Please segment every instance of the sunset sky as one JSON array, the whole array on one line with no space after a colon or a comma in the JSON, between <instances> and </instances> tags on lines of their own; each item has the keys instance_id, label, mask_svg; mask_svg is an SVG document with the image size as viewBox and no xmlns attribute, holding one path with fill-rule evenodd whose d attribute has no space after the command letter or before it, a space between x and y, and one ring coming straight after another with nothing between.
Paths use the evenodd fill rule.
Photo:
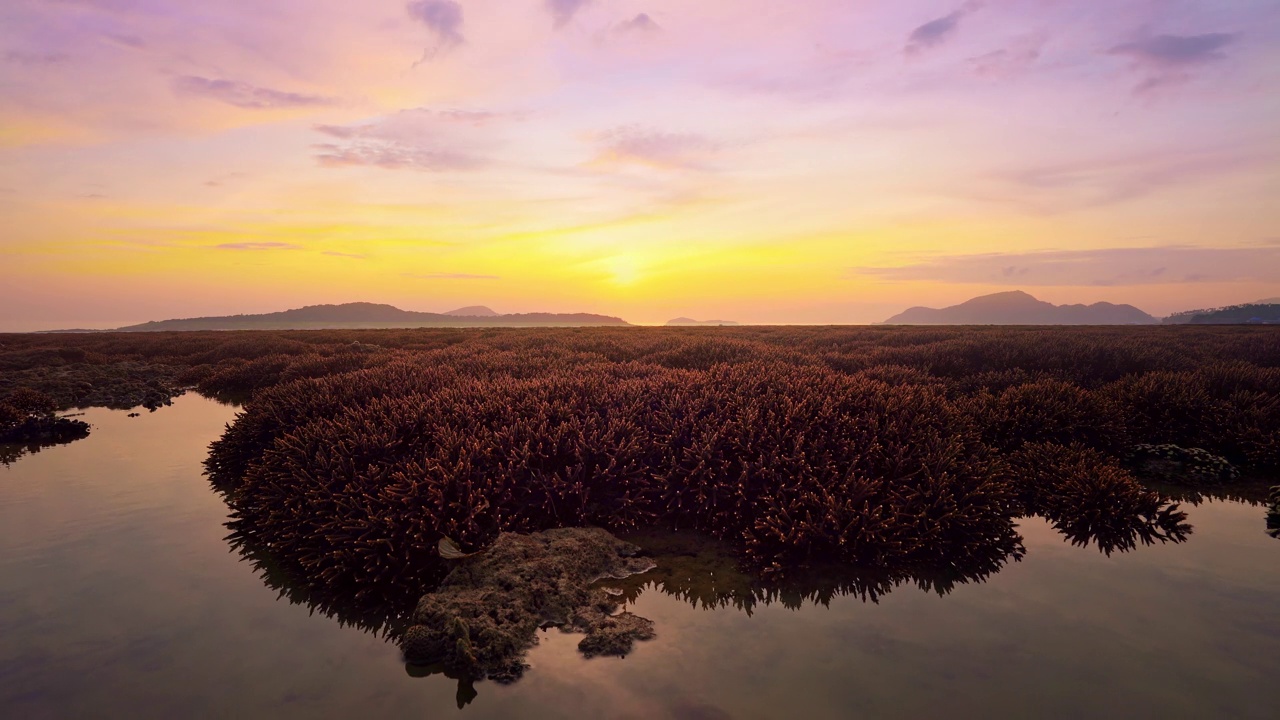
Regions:
<instances>
[{"instance_id":1,"label":"sunset sky","mask_svg":"<svg viewBox=\"0 0 1280 720\"><path fill-rule=\"evenodd\" d=\"M599 312L646 324L683 316L756 322L877 322L911 305L948 305L991 291L1022 289L1050 302L1128 302L1156 314L1280 296L1280 4L1274 0L801 0L293 0L3 0L0 20L0 330L114 326L153 319L268 311L326 302L373 301L429 312L482 303L502 312Z\"/></svg>"}]
</instances>

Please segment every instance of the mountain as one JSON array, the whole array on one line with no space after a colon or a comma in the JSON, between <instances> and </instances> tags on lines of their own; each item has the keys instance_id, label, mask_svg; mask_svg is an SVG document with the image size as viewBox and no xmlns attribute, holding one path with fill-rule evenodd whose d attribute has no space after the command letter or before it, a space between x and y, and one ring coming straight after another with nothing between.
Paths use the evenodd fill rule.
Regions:
<instances>
[{"instance_id":1,"label":"mountain","mask_svg":"<svg viewBox=\"0 0 1280 720\"><path fill-rule=\"evenodd\" d=\"M1130 305L1118 305L1102 302L1089 305L1055 305L1039 300L1022 291L1010 291L978 297L957 305L941 309L914 307L887 320L882 324L921 325L1109 325L1154 324L1158 322L1154 317Z\"/></svg>"},{"instance_id":2,"label":"mountain","mask_svg":"<svg viewBox=\"0 0 1280 720\"><path fill-rule=\"evenodd\" d=\"M735 321L717 320L710 320L700 321L685 317L680 317L668 321L665 326L735 326L739 324Z\"/></svg>"},{"instance_id":3,"label":"mountain","mask_svg":"<svg viewBox=\"0 0 1280 720\"><path fill-rule=\"evenodd\" d=\"M442 314L451 316L472 317L498 317L500 314L485 306L469 306L446 312Z\"/></svg>"},{"instance_id":4,"label":"mountain","mask_svg":"<svg viewBox=\"0 0 1280 720\"><path fill-rule=\"evenodd\" d=\"M377 328L457 327L628 326L621 318L584 313L566 314L541 313L476 315L462 315L461 311L478 312L488 308L464 308L448 314L407 311L390 305L369 303L348 303L339 305L318 305L266 314L192 318L155 321L119 328L126 332L158 331L272 329Z\"/></svg>"}]
</instances>

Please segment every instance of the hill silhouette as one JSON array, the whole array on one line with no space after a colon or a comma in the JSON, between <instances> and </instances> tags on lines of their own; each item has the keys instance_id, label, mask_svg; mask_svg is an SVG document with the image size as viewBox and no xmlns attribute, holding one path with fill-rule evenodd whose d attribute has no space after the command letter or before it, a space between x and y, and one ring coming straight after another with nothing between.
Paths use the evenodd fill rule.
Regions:
<instances>
[{"instance_id":1,"label":"hill silhouette","mask_svg":"<svg viewBox=\"0 0 1280 720\"><path fill-rule=\"evenodd\" d=\"M469 306L442 313L451 316L474 317L496 317L501 315L487 306Z\"/></svg>"},{"instance_id":2,"label":"hill silhouette","mask_svg":"<svg viewBox=\"0 0 1280 720\"><path fill-rule=\"evenodd\" d=\"M735 321L717 320L710 320L700 321L685 317L680 317L667 321L666 326L735 326L739 324Z\"/></svg>"},{"instance_id":3,"label":"hill silhouette","mask_svg":"<svg viewBox=\"0 0 1280 720\"><path fill-rule=\"evenodd\" d=\"M1164 319L1164 324L1280 324L1280 299L1270 299L1253 303L1210 309L1201 309L1175 313Z\"/></svg>"},{"instance_id":4,"label":"hill silhouette","mask_svg":"<svg viewBox=\"0 0 1280 720\"><path fill-rule=\"evenodd\" d=\"M487 308L476 306L443 313L408 311L384 304L358 302L335 305L318 305L264 314L205 317L156 321L118 328L125 332L207 330L383 328L450 327L625 326L629 324L617 317L583 313L562 314L550 313L498 314Z\"/></svg>"},{"instance_id":5,"label":"hill silhouette","mask_svg":"<svg viewBox=\"0 0 1280 720\"><path fill-rule=\"evenodd\" d=\"M940 309L921 307L914 307L888 319L883 324L928 325L1108 325L1153 324L1158 322L1154 317L1130 305L1119 305L1103 302L1092 304L1057 305L1039 300L1022 291L1009 291L974 298L961 304Z\"/></svg>"}]
</instances>

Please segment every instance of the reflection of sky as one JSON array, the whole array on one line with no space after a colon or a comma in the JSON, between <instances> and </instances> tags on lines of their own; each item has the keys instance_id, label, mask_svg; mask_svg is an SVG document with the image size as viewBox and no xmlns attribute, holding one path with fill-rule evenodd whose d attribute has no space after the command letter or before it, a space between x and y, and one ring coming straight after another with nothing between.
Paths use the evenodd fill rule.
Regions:
<instances>
[{"instance_id":1,"label":"reflection of sky","mask_svg":"<svg viewBox=\"0 0 1280 720\"><path fill-rule=\"evenodd\" d=\"M646 323L683 315L752 321L873 322L914 304L947 304L989 291L1027 286L1051 302L1128 301L1157 314L1278 295L1276 186L1280 9L1270 0L1077 3L1060 0L924 1L815 0L797 4L744 0L511 0L260 1L9 0L0 11L0 245L3 330L70 322L101 325L166 317L281 309L306 303L373 299L431 311L484 302L502 311L600 311Z\"/></svg>"},{"instance_id":2,"label":"reflection of sky","mask_svg":"<svg viewBox=\"0 0 1280 720\"><path fill-rule=\"evenodd\" d=\"M588 715L599 717L747 718L752 717L935 717L943 707L949 717L1269 717L1265 694L1280 661L1276 653L1280 622L1273 605L1280 592L1280 573L1273 564L1276 541L1265 536L1262 508L1235 503L1212 503L1188 509L1196 532L1186 544L1147 547L1108 558L1094 550L1072 547L1043 520L1022 523L1029 556L980 584L961 586L944 598L904 586L872 605L844 596L825 608L809 605L797 612L775 605L757 608L753 617L734 610L701 611L662 593L645 592L631 610L655 621L658 635L624 660L583 660L574 653L577 637L552 634L530 657L534 670L512 690L480 686L479 708L491 693L509 711L532 694L548 705L561 696L588 703Z\"/></svg>"},{"instance_id":3,"label":"reflection of sky","mask_svg":"<svg viewBox=\"0 0 1280 720\"><path fill-rule=\"evenodd\" d=\"M645 591L631 609L656 622L658 636L624 659L582 659L575 649L580 636L550 631L529 658L534 668L513 687L481 682L464 718L612 718L933 717L944 707L950 717L1272 717L1274 679L1280 671L1278 542L1264 534L1264 508L1228 501L1186 507L1195 530L1186 544L1147 547L1111 557L1069 545L1042 520L1022 524L1028 555L982 584L964 585L943 598L904 585L873 605L845 596L824 607L757 606L752 617L736 610L702 611L661 592ZM235 410L188 394L160 411L128 419L123 411L88 410L94 432L86 439L21 458L0 476L0 717L434 717L456 713L453 680L408 677L395 646L279 599L224 542L226 507L200 474L207 446Z\"/></svg>"}]
</instances>

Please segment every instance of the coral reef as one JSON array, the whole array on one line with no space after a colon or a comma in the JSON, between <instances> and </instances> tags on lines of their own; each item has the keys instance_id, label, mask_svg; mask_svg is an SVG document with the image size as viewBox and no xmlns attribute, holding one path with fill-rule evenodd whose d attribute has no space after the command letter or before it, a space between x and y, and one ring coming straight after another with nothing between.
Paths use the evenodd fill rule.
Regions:
<instances>
[{"instance_id":1,"label":"coral reef","mask_svg":"<svg viewBox=\"0 0 1280 720\"><path fill-rule=\"evenodd\" d=\"M28 388L20 388L0 397L0 463L9 464L25 452L36 452L42 447L70 442L88 436L90 428L88 424L82 421L55 415L57 403L50 395Z\"/></svg>"},{"instance_id":2,"label":"coral reef","mask_svg":"<svg viewBox=\"0 0 1280 720\"><path fill-rule=\"evenodd\" d=\"M872 597L908 580L938 590L994 572L1023 554L1016 518L1042 514L1073 541L1113 553L1151 542L1178 542L1188 531L1176 506L1122 465L1129 447L1142 444L1198 448L1248 472L1280 469L1280 336L1264 328L742 328L695 329L382 330L0 336L0 396L20 387L47 387L58 405L155 399L186 386L248 403L211 450L206 468L231 508L232 543L262 550L308 603L344 602L409 615L405 600L437 586L452 569L436 548L446 535L470 549L486 548L502 535L590 525L621 533L652 527L698 530L721 540L746 571L780 579L834 564L861 571L846 588Z\"/></svg>"}]
</instances>

